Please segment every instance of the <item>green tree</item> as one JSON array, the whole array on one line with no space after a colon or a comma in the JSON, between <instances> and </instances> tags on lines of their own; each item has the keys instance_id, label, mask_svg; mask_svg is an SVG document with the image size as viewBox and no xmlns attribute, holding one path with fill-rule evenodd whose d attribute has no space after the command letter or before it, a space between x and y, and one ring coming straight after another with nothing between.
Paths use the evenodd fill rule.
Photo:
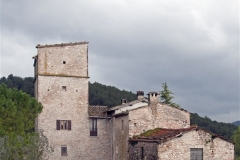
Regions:
<instances>
[{"instance_id":1,"label":"green tree","mask_svg":"<svg viewBox=\"0 0 240 160\"><path fill-rule=\"evenodd\" d=\"M240 127L238 127L238 129L234 131L233 138L233 140L235 144L235 154L238 160L239 158L240 160Z\"/></svg>"},{"instance_id":2,"label":"green tree","mask_svg":"<svg viewBox=\"0 0 240 160\"><path fill-rule=\"evenodd\" d=\"M161 91L159 91L160 97L160 101L171 106L178 108L180 108L180 105L177 104L172 102L171 100L175 97L171 95L174 93L172 92L168 89L168 86L166 82L162 84L162 86L163 90Z\"/></svg>"},{"instance_id":3,"label":"green tree","mask_svg":"<svg viewBox=\"0 0 240 160\"><path fill-rule=\"evenodd\" d=\"M0 87L0 160L15 159L39 159L43 158L48 151L51 151L51 147L49 146L46 137L41 133L43 132L37 133L33 133L34 127L34 121L37 116L42 110L42 105L35 100L34 98L27 94L14 88L15 89L10 89L5 85L1 84Z\"/></svg>"}]
</instances>

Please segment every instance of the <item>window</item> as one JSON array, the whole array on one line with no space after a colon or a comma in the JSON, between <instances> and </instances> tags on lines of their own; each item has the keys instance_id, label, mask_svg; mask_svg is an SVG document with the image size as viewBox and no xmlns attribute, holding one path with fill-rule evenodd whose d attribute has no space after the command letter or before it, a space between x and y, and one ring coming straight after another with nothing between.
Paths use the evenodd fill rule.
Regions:
<instances>
[{"instance_id":1,"label":"window","mask_svg":"<svg viewBox=\"0 0 240 160\"><path fill-rule=\"evenodd\" d=\"M66 91L66 86L62 86L62 90Z\"/></svg>"},{"instance_id":2,"label":"window","mask_svg":"<svg viewBox=\"0 0 240 160\"><path fill-rule=\"evenodd\" d=\"M66 64L66 61L63 61L63 64Z\"/></svg>"},{"instance_id":3,"label":"window","mask_svg":"<svg viewBox=\"0 0 240 160\"><path fill-rule=\"evenodd\" d=\"M141 159L144 159L144 147L141 147Z\"/></svg>"},{"instance_id":4,"label":"window","mask_svg":"<svg viewBox=\"0 0 240 160\"><path fill-rule=\"evenodd\" d=\"M97 119L95 118L91 119L90 120L90 136L97 136Z\"/></svg>"},{"instance_id":5,"label":"window","mask_svg":"<svg viewBox=\"0 0 240 160\"><path fill-rule=\"evenodd\" d=\"M190 148L190 160L203 160L203 149L201 148Z\"/></svg>"},{"instance_id":6,"label":"window","mask_svg":"<svg viewBox=\"0 0 240 160\"><path fill-rule=\"evenodd\" d=\"M57 120L56 122L56 126L57 130L71 130L71 120Z\"/></svg>"},{"instance_id":7,"label":"window","mask_svg":"<svg viewBox=\"0 0 240 160\"><path fill-rule=\"evenodd\" d=\"M68 146L65 145L61 146L61 156L67 156L67 147Z\"/></svg>"}]
</instances>

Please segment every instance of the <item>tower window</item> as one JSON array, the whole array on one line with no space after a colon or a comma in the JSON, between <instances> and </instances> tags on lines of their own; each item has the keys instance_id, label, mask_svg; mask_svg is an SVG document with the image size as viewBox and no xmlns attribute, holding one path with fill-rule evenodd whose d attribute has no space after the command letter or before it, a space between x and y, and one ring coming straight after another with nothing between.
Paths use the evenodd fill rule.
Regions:
<instances>
[{"instance_id":1,"label":"tower window","mask_svg":"<svg viewBox=\"0 0 240 160\"><path fill-rule=\"evenodd\" d=\"M62 90L66 91L66 89L67 91L66 86L62 86Z\"/></svg>"},{"instance_id":2,"label":"tower window","mask_svg":"<svg viewBox=\"0 0 240 160\"><path fill-rule=\"evenodd\" d=\"M65 145L61 146L61 156L67 156L67 147L68 146Z\"/></svg>"},{"instance_id":3,"label":"tower window","mask_svg":"<svg viewBox=\"0 0 240 160\"><path fill-rule=\"evenodd\" d=\"M63 61L63 64L66 64L66 61Z\"/></svg>"}]
</instances>

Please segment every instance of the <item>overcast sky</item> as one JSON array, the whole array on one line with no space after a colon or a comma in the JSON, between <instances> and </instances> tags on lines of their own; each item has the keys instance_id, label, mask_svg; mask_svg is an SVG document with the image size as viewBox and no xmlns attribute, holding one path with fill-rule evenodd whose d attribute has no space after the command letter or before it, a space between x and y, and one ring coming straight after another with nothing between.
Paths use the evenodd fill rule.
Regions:
<instances>
[{"instance_id":1,"label":"overcast sky","mask_svg":"<svg viewBox=\"0 0 240 160\"><path fill-rule=\"evenodd\" d=\"M175 97L173 101L181 105L181 107L193 113L197 113L202 116L207 116L214 120L225 122L232 122L240 119L239 86L239 0L228 1L224 0L83 0L36 0L32 1L28 0L15 1L1 0L1 46L0 77L11 74L22 77L33 77L33 62L32 57L37 54L36 45L89 41L89 67L90 81L114 86L122 90L132 91L143 90L146 94L151 91L162 91L162 83L167 82L169 89L173 92Z\"/></svg>"}]
</instances>

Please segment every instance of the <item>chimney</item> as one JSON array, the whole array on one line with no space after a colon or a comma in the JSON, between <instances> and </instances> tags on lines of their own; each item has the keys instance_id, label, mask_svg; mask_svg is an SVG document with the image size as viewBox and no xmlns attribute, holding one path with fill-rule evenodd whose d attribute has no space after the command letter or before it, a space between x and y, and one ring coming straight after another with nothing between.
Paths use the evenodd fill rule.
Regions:
<instances>
[{"instance_id":1,"label":"chimney","mask_svg":"<svg viewBox=\"0 0 240 160\"><path fill-rule=\"evenodd\" d=\"M142 91L137 91L137 98L138 100L144 98L144 92Z\"/></svg>"},{"instance_id":2,"label":"chimney","mask_svg":"<svg viewBox=\"0 0 240 160\"><path fill-rule=\"evenodd\" d=\"M157 104L159 101L159 94L158 93L154 91L155 92L150 92L146 95L148 95L148 102L149 106L151 104Z\"/></svg>"},{"instance_id":3,"label":"chimney","mask_svg":"<svg viewBox=\"0 0 240 160\"><path fill-rule=\"evenodd\" d=\"M152 111L152 114L155 116L157 116L157 106L159 102L159 94L156 92L150 92L146 95L148 95L148 104Z\"/></svg>"},{"instance_id":4,"label":"chimney","mask_svg":"<svg viewBox=\"0 0 240 160\"><path fill-rule=\"evenodd\" d=\"M122 99L121 102L121 104L123 104L127 103L127 100L126 99Z\"/></svg>"}]
</instances>

